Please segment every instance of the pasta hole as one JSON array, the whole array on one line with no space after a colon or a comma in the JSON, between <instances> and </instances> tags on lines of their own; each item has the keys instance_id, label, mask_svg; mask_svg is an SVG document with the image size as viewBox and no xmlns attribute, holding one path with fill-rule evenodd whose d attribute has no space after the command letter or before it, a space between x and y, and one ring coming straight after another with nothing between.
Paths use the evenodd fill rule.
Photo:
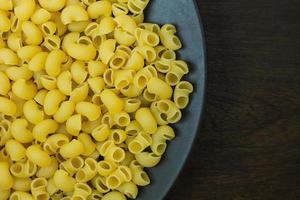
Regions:
<instances>
[{"instance_id":1,"label":"pasta hole","mask_svg":"<svg viewBox=\"0 0 300 200\"><path fill-rule=\"evenodd\" d=\"M99 47L102 43L103 41L101 36L100 35L96 35L93 39L93 44L97 47Z\"/></svg>"},{"instance_id":2,"label":"pasta hole","mask_svg":"<svg viewBox=\"0 0 300 200\"><path fill-rule=\"evenodd\" d=\"M169 104L163 101L160 101L158 104L158 109L162 112L166 113L169 112L170 108Z\"/></svg>"},{"instance_id":3,"label":"pasta hole","mask_svg":"<svg viewBox=\"0 0 300 200\"><path fill-rule=\"evenodd\" d=\"M166 148L166 144L162 143L162 144L157 145L156 150L156 152L160 155L161 155L165 152Z\"/></svg>"},{"instance_id":4,"label":"pasta hole","mask_svg":"<svg viewBox=\"0 0 300 200\"><path fill-rule=\"evenodd\" d=\"M158 39L156 35L152 34L151 34L147 36L147 39L148 43L154 46L156 46L158 43Z\"/></svg>"},{"instance_id":5,"label":"pasta hole","mask_svg":"<svg viewBox=\"0 0 300 200\"><path fill-rule=\"evenodd\" d=\"M47 41L49 45L53 48L57 48L58 46L53 40L49 39L45 40Z\"/></svg>"},{"instance_id":6,"label":"pasta hole","mask_svg":"<svg viewBox=\"0 0 300 200\"><path fill-rule=\"evenodd\" d=\"M129 130L128 132L127 130L127 135L130 136L136 136L137 134L137 130Z\"/></svg>"},{"instance_id":7,"label":"pasta hole","mask_svg":"<svg viewBox=\"0 0 300 200\"><path fill-rule=\"evenodd\" d=\"M116 131L114 134L113 132L113 137L114 141L119 142L120 141L120 137L118 133Z\"/></svg>"},{"instance_id":8,"label":"pasta hole","mask_svg":"<svg viewBox=\"0 0 300 200\"><path fill-rule=\"evenodd\" d=\"M129 150L133 153L140 153L142 151L142 147L141 144L135 141L134 141L130 143L129 146Z\"/></svg>"},{"instance_id":9,"label":"pasta hole","mask_svg":"<svg viewBox=\"0 0 300 200\"><path fill-rule=\"evenodd\" d=\"M88 185L80 183L78 183L75 185L76 189L79 189L87 192L91 192L91 190L88 186Z\"/></svg>"},{"instance_id":10,"label":"pasta hole","mask_svg":"<svg viewBox=\"0 0 300 200\"><path fill-rule=\"evenodd\" d=\"M76 174L76 179L79 181L83 181L85 179L86 175L84 171L83 170L79 170Z\"/></svg>"},{"instance_id":11,"label":"pasta hole","mask_svg":"<svg viewBox=\"0 0 300 200\"><path fill-rule=\"evenodd\" d=\"M176 59L176 56L174 51L167 50L169 51L165 51L162 56L162 58L166 59L167 60L172 60Z\"/></svg>"},{"instance_id":12,"label":"pasta hole","mask_svg":"<svg viewBox=\"0 0 300 200\"><path fill-rule=\"evenodd\" d=\"M130 119L126 118L128 117L122 116L121 116L118 121L120 126L125 126L129 124L130 123Z\"/></svg>"},{"instance_id":13,"label":"pasta hole","mask_svg":"<svg viewBox=\"0 0 300 200\"><path fill-rule=\"evenodd\" d=\"M112 188L116 188L120 186L120 181L117 177L113 176L109 176L107 179L107 181L108 185Z\"/></svg>"},{"instance_id":14,"label":"pasta hole","mask_svg":"<svg viewBox=\"0 0 300 200\"><path fill-rule=\"evenodd\" d=\"M109 189L108 188L101 180L102 179L96 179L96 184L105 191Z\"/></svg>"},{"instance_id":15,"label":"pasta hole","mask_svg":"<svg viewBox=\"0 0 300 200\"><path fill-rule=\"evenodd\" d=\"M99 194L93 194L92 197L92 199L97 200L101 200L102 198L103 197Z\"/></svg>"},{"instance_id":16,"label":"pasta hole","mask_svg":"<svg viewBox=\"0 0 300 200\"><path fill-rule=\"evenodd\" d=\"M56 143L57 146L60 147L64 145L65 144L67 144L67 141L63 140L58 140Z\"/></svg>"},{"instance_id":17,"label":"pasta hole","mask_svg":"<svg viewBox=\"0 0 300 200\"><path fill-rule=\"evenodd\" d=\"M47 183L45 179L38 179L32 182L32 187L34 188L43 187L47 185Z\"/></svg>"},{"instance_id":18,"label":"pasta hole","mask_svg":"<svg viewBox=\"0 0 300 200\"><path fill-rule=\"evenodd\" d=\"M17 174L21 173L22 169L22 168L21 164L15 163L17 164L15 164L11 166L11 170L12 172Z\"/></svg>"},{"instance_id":19,"label":"pasta hole","mask_svg":"<svg viewBox=\"0 0 300 200\"><path fill-rule=\"evenodd\" d=\"M114 160L119 162L123 160L125 156L124 151L120 148L116 150L115 150L112 157L114 158Z\"/></svg>"},{"instance_id":20,"label":"pasta hole","mask_svg":"<svg viewBox=\"0 0 300 200\"><path fill-rule=\"evenodd\" d=\"M170 123L175 123L179 121L181 117L181 112L180 111L176 111L173 116L169 117L168 120Z\"/></svg>"},{"instance_id":21,"label":"pasta hole","mask_svg":"<svg viewBox=\"0 0 300 200\"><path fill-rule=\"evenodd\" d=\"M151 51L149 50L147 50L146 53L147 60L150 62L154 60L155 60L156 55Z\"/></svg>"},{"instance_id":22,"label":"pasta hole","mask_svg":"<svg viewBox=\"0 0 300 200\"><path fill-rule=\"evenodd\" d=\"M99 165L99 167L105 170L107 170L111 169L111 166L105 162L100 162Z\"/></svg>"},{"instance_id":23,"label":"pasta hole","mask_svg":"<svg viewBox=\"0 0 300 200\"><path fill-rule=\"evenodd\" d=\"M46 26L43 25L43 30L45 34L50 34L51 33L50 29Z\"/></svg>"},{"instance_id":24,"label":"pasta hole","mask_svg":"<svg viewBox=\"0 0 300 200\"><path fill-rule=\"evenodd\" d=\"M132 179L131 178L131 174L123 167L120 167L120 170L126 178L128 180Z\"/></svg>"},{"instance_id":25,"label":"pasta hole","mask_svg":"<svg viewBox=\"0 0 300 200\"><path fill-rule=\"evenodd\" d=\"M150 182L149 176L143 171L142 171L140 175L143 180L148 183Z\"/></svg>"},{"instance_id":26,"label":"pasta hole","mask_svg":"<svg viewBox=\"0 0 300 200\"><path fill-rule=\"evenodd\" d=\"M177 105L182 108L186 106L188 103L188 98L184 96L180 96L182 97L178 97L177 100Z\"/></svg>"},{"instance_id":27,"label":"pasta hole","mask_svg":"<svg viewBox=\"0 0 300 200\"><path fill-rule=\"evenodd\" d=\"M127 87L125 86L129 86L129 82L126 80L121 80L116 86L116 88L121 89Z\"/></svg>"},{"instance_id":28,"label":"pasta hole","mask_svg":"<svg viewBox=\"0 0 300 200\"><path fill-rule=\"evenodd\" d=\"M144 87L147 83L147 78L144 76L140 76L138 79L138 84L140 87Z\"/></svg>"},{"instance_id":29,"label":"pasta hole","mask_svg":"<svg viewBox=\"0 0 300 200\"><path fill-rule=\"evenodd\" d=\"M85 161L86 163L92 171L95 171L96 169L96 165L95 160L91 159Z\"/></svg>"},{"instance_id":30,"label":"pasta hole","mask_svg":"<svg viewBox=\"0 0 300 200\"><path fill-rule=\"evenodd\" d=\"M160 116L162 120L167 121L167 115L165 113L161 113Z\"/></svg>"},{"instance_id":31,"label":"pasta hole","mask_svg":"<svg viewBox=\"0 0 300 200\"><path fill-rule=\"evenodd\" d=\"M85 31L87 35L93 34L91 33L96 30L98 26L97 24L94 24L92 25L88 27L87 27Z\"/></svg>"},{"instance_id":32,"label":"pasta hole","mask_svg":"<svg viewBox=\"0 0 300 200\"><path fill-rule=\"evenodd\" d=\"M177 75L171 72L167 74L166 77L166 81L171 85L176 85L179 81L179 79Z\"/></svg>"},{"instance_id":33,"label":"pasta hole","mask_svg":"<svg viewBox=\"0 0 300 200\"><path fill-rule=\"evenodd\" d=\"M74 168L78 169L82 168L84 164L83 163L81 159L77 157L71 159L71 163Z\"/></svg>"},{"instance_id":34,"label":"pasta hole","mask_svg":"<svg viewBox=\"0 0 300 200\"><path fill-rule=\"evenodd\" d=\"M177 38L176 36L172 38L173 43L177 46L181 46L181 43L178 37Z\"/></svg>"}]
</instances>

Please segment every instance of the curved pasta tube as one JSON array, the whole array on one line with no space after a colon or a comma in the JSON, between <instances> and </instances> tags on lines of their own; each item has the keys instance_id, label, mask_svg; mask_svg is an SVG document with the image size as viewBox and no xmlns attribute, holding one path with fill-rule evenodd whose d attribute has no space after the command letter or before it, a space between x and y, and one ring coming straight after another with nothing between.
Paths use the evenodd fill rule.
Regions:
<instances>
[{"instance_id":1,"label":"curved pasta tube","mask_svg":"<svg viewBox=\"0 0 300 200\"><path fill-rule=\"evenodd\" d=\"M101 20L99 24L99 29L98 33L101 35L105 35L110 33L113 32L116 26L116 23L112 17L105 17L102 19Z\"/></svg>"},{"instance_id":2,"label":"curved pasta tube","mask_svg":"<svg viewBox=\"0 0 300 200\"><path fill-rule=\"evenodd\" d=\"M106 140L110 134L110 130L107 124L102 124L100 125L93 130L91 134L92 134L93 137L96 141L101 142Z\"/></svg>"},{"instance_id":3,"label":"curved pasta tube","mask_svg":"<svg viewBox=\"0 0 300 200\"><path fill-rule=\"evenodd\" d=\"M44 150L50 154L54 154L57 153L60 148L65 144L69 143L69 138L64 134L56 133L58 134L54 134L48 137L44 143L43 148Z\"/></svg>"},{"instance_id":4,"label":"curved pasta tube","mask_svg":"<svg viewBox=\"0 0 300 200\"><path fill-rule=\"evenodd\" d=\"M69 71L65 71L61 73L57 78L57 86L59 90L59 91L65 95L70 96L72 91L72 75Z\"/></svg>"},{"instance_id":5,"label":"curved pasta tube","mask_svg":"<svg viewBox=\"0 0 300 200\"><path fill-rule=\"evenodd\" d=\"M24 62L25 60L25 62L29 62L34 56L36 54L42 51L41 47L40 47L36 45L26 45L28 46L24 46L19 49L18 48L17 54L20 59Z\"/></svg>"},{"instance_id":6,"label":"curved pasta tube","mask_svg":"<svg viewBox=\"0 0 300 200\"><path fill-rule=\"evenodd\" d=\"M37 171L36 176L42 178L40 177L47 178L51 178L54 174L58 168L58 164L57 160L53 157L51 157L51 163L50 165L46 167L42 167Z\"/></svg>"},{"instance_id":7,"label":"curved pasta tube","mask_svg":"<svg viewBox=\"0 0 300 200\"><path fill-rule=\"evenodd\" d=\"M41 167L46 167L50 165L51 163L51 159L49 155L44 151L43 151L39 145L31 145L31 146L27 148L26 153L27 158L35 164Z\"/></svg>"},{"instance_id":8,"label":"curved pasta tube","mask_svg":"<svg viewBox=\"0 0 300 200\"><path fill-rule=\"evenodd\" d=\"M33 98L36 94L37 92L37 88L35 84L31 81L27 81L23 79L18 79L12 86L12 90L15 95L20 98L25 100L29 100Z\"/></svg>"},{"instance_id":9,"label":"curved pasta tube","mask_svg":"<svg viewBox=\"0 0 300 200\"><path fill-rule=\"evenodd\" d=\"M71 24L69 23L83 21L87 21L89 18L87 11L82 7L77 5L69 5L62 10L61 15L61 20L64 25Z\"/></svg>"},{"instance_id":10,"label":"curved pasta tube","mask_svg":"<svg viewBox=\"0 0 300 200\"><path fill-rule=\"evenodd\" d=\"M143 153L136 154L135 157L138 162L144 167L150 168L155 166L160 162L161 158L162 157L153 153L145 152L141 152Z\"/></svg>"},{"instance_id":11,"label":"curved pasta tube","mask_svg":"<svg viewBox=\"0 0 300 200\"><path fill-rule=\"evenodd\" d=\"M137 26L136 22L132 19L133 18L127 15L119 15L117 16L116 16L114 20L116 21L119 27L120 27L124 30L132 34L133 36L134 34L134 32L137 27Z\"/></svg>"},{"instance_id":12,"label":"curved pasta tube","mask_svg":"<svg viewBox=\"0 0 300 200\"><path fill-rule=\"evenodd\" d=\"M125 151L121 148L117 146L112 142L114 141L109 140L107 141L101 144L101 145L97 147L98 151L99 151L100 155L104 156L106 160L112 161L115 162L121 162L125 157Z\"/></svg>"},{"instance_id":13,"label":"curved pasta tube","mask_svg":"<svg viewBox=\"0 0 300 200\"><path fill-rule=\"evenodd\" d=\"M84 82L88 76L88 71L87 73L86 68L84 62L78 61L76 61L72 63L71 68L70 67L72 77L74 81L78 84L80 84Z\"/></svg>"},{"instance_id":14,"label":"curved pasta tube","mask_svg":"<svg viewBox=\"0 0 300 200\"><path fill-rule=\"evenodd\" d=\"M116 40L112 39L109 39L105 41L100 45L99 50L99 55L102 62L106 65L107 65L112 57L113 57L116 46Z\"/></svg>"},{"instance_id":15,"label":"curved pasta tube","mask_svg":"<svg viewBox=\"0 0 300 200\"><path fill-rule=\"evenodd\" d=\"M11 84L9 79L5 73L0 71L0 95L4 95L2 96L8 95L6 94L10 91L11 87Z\"/></svg>"},{"instance_id":16,"label":"curved pasta tube","mask_svg":"<svg viewBox=\"0 0 300 200\"><path fill-rule=\"evenodd\" d=\"M133 70L117 70L115 71L114 72L114 84L117 90L118 89L122 89L128 87L133 81L133 80L135 73Z\"/></svg>"},{"instance_id":17,"label":"curved pasta tube","mask_svg":"<svg viewBox=\"0 0 300 200\"><path fill-rule=\"evenodd\" d=\"M8 13L4 11L0 10L0 31L2 32L6 32L10 30L11 26L11 22L8 16Z\"/></svg>"},{"instance_id":18,"label":"curved pasta tube","mask_svg":"<svg viewBox=\"0 0 300 200\"><path fill-rule=\"evenodd\" d=\"M166 148L166 141L172 140L175 136L174 130L169 126L160 126L155 134L152 135L152 138L153 142L151 145L151 149L156 155L160 156L165 152Z\"/></svg>"},{"instance_id":19,"label":"curved pasta tube","mask_svg":"<svg viewBox=\"0 0 300 200\"><path fill-rule=\"evenodd\" d=\"M7 46L11 49L15 51L18 51L22 46L23 48L23 41L22 36L20 32L16 32L18 33L13 33L8 36L7 41Z\"/></svg>"},{"instance_id":20,"label":"curved pasta tube","mask_svg":"<svg viewBox=\"0 0 300 200\"><path fill-rule=\"evenodd\" d=\"M8 140L5 145L6 152L10 155L11 160L16 161L23 160L21 159L25 158L25 153L26 149L25 148L22 144L15 140L11 139L12 140Z\"/></svg>"},{"instance_id":21,"label":"curved pasta tube","mask_svg":"<svg viewBox=\"0 0 300 200\"><path fill-rule=\"evenodd\" d=\"M102 199L103 200L126 200L126 197L124 196L125 195L117 191L113 191L111 192L110 192L104 195Z\"/></svg>"},{"instance_id":22,"label":"curved pasta tube","mask_svg":"<svg viewBox=\"0 0 300 200\"><path fill-rule=\"evenodd\" d=\"M74 186L74 192L72 196L73 199L87 199L88 197L92 192L92 190L88 184L84 183L76 183Z\"/></svg>"},{"instance_id":23,"label":"curved pasta tube","mask_svg":"<svg viewBox=\"0 0 300 200\"><path fill-rule=\"evenodd\" d=\"M19 63L20 62L18 57L17 54L10 49L8 48L1 48L0 51L0 64L11 65L18 65Z\"/></svg>"},{"instance_id":24,"label":"curved pasta tube","mask_svg":"<svg viewBox=\"0 0 300 200\"><path fill-rule=\"evenodd\" d=\"M111 114L118 113L122 111L124 107L124 103L115 93L110 90L104 90L101 94L100 96L103 103L107 108Z\"/></svg>"},{"instance_id":25,"label":"curved pasta tube","mask_svg":"<svg viewBox=\"0 0 300 200\"><path fill-rule=\"evenodd\" d=\"M84 167L78 170L75 176L75 178L78 182L82 182L81 183L90 181L97 173L97 161L91 158L87 158L85 161L85 163Z\"/></svg>"},{"instance_id":26,"label":"curved pasta tube","mask_svg":"<svg viewBox=\"0 0 300 200\"><path fill-rule=\"evenodd\" d=\"M72 116L66 121L66 129L68 132L70 134L74 136L78 136L78 135L82 128L82 116L80 114L76 114Z\"/></svg>"},{"instance_id":27,"label":"curved pasta tube","mask_svg":"<svg viewBox=\"0 0 300 200\"><path fill-rule=\"evenodd\" d=\"M75 110L75 103L71 101L64 101L60 106L56 113L55 113L53 117L57 122L62 123L68 120L72 115Z\"/></svg>"},{"instance_id":28,"label":"curved pasta tube","mask_svg":"<svg viewBox=\"0 0 300 200\"><path fill-rule=\"evenodd\" d=\"M57 50L60 49L60 45L61 41L59 37L60 36L54 35L49 35L44 38L44 42L42 44L43 47L49 51Z\"/></svg>"},{"instance_id":29,"label":"curved pasta tube","mask_svg":"<svg viewBox=\"0 0 300 200\"><path fill-rule=\"evenodd\" d=\"M189 101L189 94L193 92L193 85L190 83L186 81L182 81L176 85L174 92L174 100L175 104L178 108L183 109L188 105Z\"/></svg>"},{"instance_id":30,"label":"curved pasta tube","mask_svg":"<svg viewBox=\"0 0 300 200\"><path fill-rule=\"evenodd\" d=\"M14 163L10 166L10 170L13 176L20 178L27 178L32 176L36 173L37 169L37 165L32 162L31 160L27 159L28 160L24 163L25 162L18 162Z\"/></svg>"},{"instance_id":31,"label":"curved pasta tube","mask_svg":"<svg viewBox=\"0 0 300 200\"><path fill-rule=\"evenodd\" d=\"M63 170L57 170L54 175L53 178L55 185L61 190L65 192L72 192L74 190L74 186L76 182L76 180L70 176L69 176L67 172Z\"/></svg>"},{"instance_id":32,"label":"curved pasta tube","mask_svg":"<svg viewBox=\"0 0 300 200\"><path fill-rule=\"evenodd\" d=\"M21 191L26 192L30 190L32 179L30 178L20 178L14 177L14 184L12 188L17 191Z\"/></svg>"},{"instance_id":33,"label":"curved pasta tube","mask_svg":"<svg viewBox=\"0 0 300 200\"><path fill-rule=\"evenodd\" d=\"M4 97L0 97L0 112L4 114L5 115L11 116L15 115L15 114L17 111L17 107L15 103L14 101L13 103L13 101L9 99Z\"/></svg>"},{"instance_id":34,"label":"curved pasta tube","mask_svg":"<svg viewBox=\"0 0 300 200\"><path fill-rule=\"evenodd\" d=\"M131 98L137 97L141 95L143 91L143 89L139 88L136 86L134 85L136 84L130 84L128 87L121 89L121 93L125 96Z\"/></svg>"},{"instance_id":35,"label":"curved pasta tube","mask_svg":"<svg viewBox=\"0 0 300 200\"><path fill-rule=\"evenodd\" d=\"M172 87L164 81L156 77L153 77L148 81L147 86L147 90L151 93L155 94L156 95L161 99L168 99L172 97L173 91Z\"/></svg>"},{"instance_id":36,"label":"curved pasta tube","mask_svg":"<svg viewBox=\"0 0 300 200\"><path fill-rule=\"evenodd\" d=\"M77 88L76 88L72 91L70 96L70 100L76 103L79 102L83 101L87 98L89 90L88 83L85 82L85 83L78 85Z\"/></svg>"},{"instance_id":37,"label":"curved pasta tube","mask_svg":"<svg viewBox=\"0 0 300 200\"><path fill-rule=\"evenodd\" d=\"M33 23L29 21L26 21L22 23L22 32L25 39L24 42L29 45L39 45L43 40L43 35L41 30Z\"/></svg>"},{"instance_id":38,"label":"curved pasta tube","mask_svg":"<svg viewBox=\"0 0 300 200\"><path fill-rule=\"evenodd\" d=\"M118 188L122 183L130 181L132 179L132 175L130 169L126 166L118 166L116 170L106 178L106 184L109 188L114 189Z\"/></svg>"},{"instance_id":39,"label":"curved pasta tube","mask_svg":"<svg viewBox=\"0 0 300 200\"><path fill-rule=\"evenodd\" d=\"M45 142L47 138L48 135L55 132L58 128L58 125L56 121L51 119L46 119L35 125L32 131L33 136L37 141L41 142Z\"/></svg>"},{"instance_id":40,"label":"curved pasta tube","mask_svg":"<svg viewBox=\"0 0 300 200\"><path fill-rule=\"evenodd\" d=\"M41 84L43 87L44 88L48 90L52 90L56 88L56 78L48 75L42 75L41 78Z\"/></svg>"},{"instance_id":41,"label":"curved pasta tube","mask_svg":"<svg viewBox=\"0 0 300 200\"><path fill-rule=\"evenodd\" d=\"M111 16L112 12L112 6L111 2L106 0L101 0L103 1L97 1L88 6L87 10L88 14L91 19L96 19L100 17L100 16L104 16L106 17Z\"/></svg>"},{"instance_id":42,"label":"curved pasta tube","mask_svg":"<svg viewBox=\"0 0 300 200\"><path fill-rule=\"evenodd\" d=\"M128 144L128 148L130 152L134 154L138 154L140 153L152 144L152 140L151 136L147 133L143 132L139 132L136 137L133 138Z\"/></svg>"},{"instance_id":43,"label":"curved pasta tube","mask_svg":"<svg viewBox=\"0 0 300 200\"><path fill-rule=\"evenodd\" d=\"M38 1L41 6L42 7L47 10L51 12L55 12L60 10L65 6L66 0L50 0L52 1L44 0L38 0Z\"/></svg>"},{"instance_id":44,"label":"curved pasta tube","mask_svg":"<svg viewBox=\"0 0 300 200\"><path fill-rule=\"evenodd\" d=\"M117 190L122 193L126 195L128 198L132 199L136 199L136 198L138 194L138 189L137 185L132 182L126 182L122 184L115 190Z\"/></svg>"},{"instance_id":45,"label":"curved pasta tube","mask_svg":"<svg viewBox=\"0 0 300 200\"><path fill-rule=\"evenodd\" d=\"M54 115L57 111L59 108L60 103L65 100L65 95L62 94L59 90L55 89L50 91L49 91L45 97L44 102L44 112L48 115Z\"/></svg>"},{"instance_id":46,"label":"curved pasta tube","mask_svg":"<svg viewBox=\"0 0 300 200\"><path fill-rule=\"evenodd\" d=\"M93 94L98 94L102 92L104 90L105 84L104 79L101 77L96 77L92 78L89 78L87 81L91 90L95 93Z\"/></svg>"},{"instance_id":47,"label":"curved pasta tube","mask_svg":"<svg viewBox=\"0 0 300 200\"><path fill-rule=\"evenodd\" d=\"M35 54L29 62L28 65L28 69L30 69L32 71L40 71L44 69L45 67L45 63L48 56L48 53L46 52L40 52L36 54Z\"/></svg>"},{"instance_id":48,"label":"curved pasta tube","mask_svg":"<svg viewBox=\"0 0 300 200\"><path fill-rule=\"evenodd\" d=\"M104 160L97 163L97 170L100 175L106 177L110 175L118 166L117 164L111 161Z\"/></svg>"},{"instance_id":49,"label":"curved pasta tube","mask_svg":"<svg viewBox=\"0 0 300 200\"><path fill-rule=\"evenodd\" d=\"M35 11L31 17L31 21L35 24L39 25L45 23L51 19L51 13L45 9L43 8L39 8L35 10Z\"/></svg>"},{"instance_id":50,"label":"curved pasta tube","mask_svg":"<svg viewBox=\"0 0 300 200\"><path fill-rule=\"evenodd\" d=\"M139 53L137 52L133 52L127 62L125 67L122 69L129 69L133 70L138 71L142 69L144 65L144 60L143 56Z\"/></svg>"},{"instance_id":51,"label":"curved pasta tube","mask_svg":"<svg viewBox=\"0 0 300 200\"><path fill-rule=\"evenodd\" d=\"M83 60L81 61L89 60L93 60L96 56L96 50L94 46L90 44L89 45L73 43L71 44L69 44L67 48L67 53L72 57L78 60Z\"/></svg>"},{"instance_id":52,"label":"curved pasta tube","mask_svg":"<svg viewBox=\"0 0 300 200\"><path fill-rule=\"evenodd\" d=\"M55 184L54 180L55 179L52 178L48 179L47 189L46 187L46 189L50 196L55 200L56 200L55 196L53 195L56 195L59 191L59 190Z\"/></svg>"},{"instance_id":53,"label":"curved pasta tube","mask_svg":"<svg viewBox=\"0 0 300 200\"><path fill-rule=\"evenodd\" d=\"M31 131L27 128L29 124L28 123L25 119L16 119L12 122L11 127L11 133L14 139L19 142L22 143L28 143L32 141L33 141L34 138L33 137Z\"/></svg>"},{"instance_id":54,"label":"curved pasta tube","mask_svg":"<svg viewBox=\"0 0 300 200\"><path fill-rule=\"evenodd\" d=\"M56 24L52 21L47 21L41 24L41 29L44 35L46 35L46 36L55 34L56 30Z\"/></svg>"},{"instance_id":55,"label":"curved pasta tube","mask_svg":"<svg viewBox=\"0 0 300 200\"><path fill-rule=\"evenodd\" d=\"M157 123L154 117L149 108L141 108L135 112L135 118L139 124L140 124L144 131L151 134L155 133L157 130Z\"/></svg>"},{"instance_id":56,"label":"curved pasta tube","mask_svg":"<svg viewBox=\"0 0 300 200\"><path fill-rule=\"evenodd\" d=\"M48 92L47 90L43 89L41 90L39 90L39 91L34 98L34 99L39 105L43 105L44 104L44 100Z\"/></svg>"},{"instance_id":57,"label":"curved pasta tube","mask_svg":"<svg viewBox=\"0 0 300 200\"><path fill-rule=\"evenodd\" d=\"M95 151L96 145L93 141L90 135L83 133L78 136L78 140L83 144L84 148L85 149L83 154L81 155L85 156L89 156Z\"/></svg>"},{"instance_id":58,"label":"curved pasta tube","mask_svg":"<svg viewBox=\"0 0 300 200\"><path fill-rule=\"evenodd\" d=\"M77 113L82 115L88 118L88 120L93 121L99 118L101 114L101 110L99 106L89 102L78 102L75 109Z\"/></svg>"},{"instance_id":59,"label":"curved pasta tube","mask_svg":"<svg viewBox=\"0 0 300 200\"><path fill-rule=\"evenodd\" d=\"M67 57L65 53L61 50L52 50L47 57L46 61L45 62L45 71L46 71L48 75L55 77L58 76L61 70L61 64L66 61Z\"/></svg>"},{"instance_id":60,"label":"curved pasta tube","mask_svg":"<svg viewBox=\"0 0 300 200\"><path fill-rule=\"evenodd\" d=\"M23 0L21 1L16 1L16 5L14 7L14 12L15 14L20 20L25 21L29 20L29 19L32 15L34 12L36 7L36 3L35 0Z\"/></svg>"},{"instance_id":61,"label":"curved pasta tube","mask_svg":"<svg viewBox=\"0 0 300 200\"><path fill-rule=\"evenodd\" d=\"M73 139L70 143L63 145L60 149L60 153L63 158L70 158L78 156L84 153L84 147L82 143L78 140Z\"/></svg>"},{"instance_id":62,"label":"curved pasta tube","mask_svg":"<svg viewBox=\"0 0 300 200\"><path fill-rule=\"evenodd\" d=\"M122 3L114 3L112 6L112 11L114 16L123 15L127 15L129 11L127 5Z\"/></svg>"},{"instance_id":63,"label":"curved pasta tube","mask_svg":"<svg viewBox=\"0 0 300 200\"><path fill-rule=\"evenodd\" d=\"M78 156L74 157L73 157L61 163L61 164L60 168L64 169L72 176L80 169L84 166L84 161L82 157Z\"/></svg>"},{"instance_id":64,"label":"curved pasta tube","mask_svg":"<svg viewBox=\"0 0 300 200\"><path fill-rule=\"evenodd\" d=\"M13 179L12 175L10 173L9 168L9 164L6 162L0 162L0 168L1 176L3 181L0 182L0 186L1 190L8 190L12 188L14 180Z\"/></svg>"},{"instance_id":65,"label":"curved pasta tube","mask_svg":"<svg viewBox=\"0 0 300 200\"><path fill-rule=\"evenodd\" d=\"M125 102L124 107L124 111L128 113L133 113L135 112L140 108L141 104L141 100L140 100L136 98L131 98L127 99L123 102Z\"/></svg>"}]
</instances>

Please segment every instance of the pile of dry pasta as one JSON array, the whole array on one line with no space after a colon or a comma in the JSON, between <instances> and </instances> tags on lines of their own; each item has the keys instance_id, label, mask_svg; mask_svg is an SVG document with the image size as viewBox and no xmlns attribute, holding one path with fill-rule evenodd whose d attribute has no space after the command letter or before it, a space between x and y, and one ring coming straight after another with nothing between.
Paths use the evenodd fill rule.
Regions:
<instances>
[{"instance_id":1,"label":"pile of dry pasta","mask_svg":"<svg viewBox=\"0 0 300 200\"><path fill-rule=\"evenodd\" d=\"M138 194L138 186L150 185L150 179L144 169L158 165L169 141L176 136L169 124L177 123L181 117L181 110L187 106L193 86L182 78L189 71L186 63L176 58L176 51L182 47L173 25L168 24L161 26L150 23L144 23L144 10L150 0L0 0L0 7L0 200L59 200L118 200L135 199Z\"/></svg>"}]
</instances>

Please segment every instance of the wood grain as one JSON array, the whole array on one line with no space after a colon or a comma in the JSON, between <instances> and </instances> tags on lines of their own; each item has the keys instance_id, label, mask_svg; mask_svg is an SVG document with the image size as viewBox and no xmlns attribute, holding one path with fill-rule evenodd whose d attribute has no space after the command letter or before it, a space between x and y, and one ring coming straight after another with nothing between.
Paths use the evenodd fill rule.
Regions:
<instances>
[{"instance_id":1,"label":"wood grain","mask_svg":"<svg viewBox=\"0 0 300 200\"><path fill-rule=\"evenodd\" d=\"M206 106L201 129L192 153L183 171L166 199L208 200L213 199L220 200L295 200L300 199L300 76L300 11L300 0L198 0L199 6L204 25L207 42L208 68L208 77Z\"/></svg>"}]
</instances>

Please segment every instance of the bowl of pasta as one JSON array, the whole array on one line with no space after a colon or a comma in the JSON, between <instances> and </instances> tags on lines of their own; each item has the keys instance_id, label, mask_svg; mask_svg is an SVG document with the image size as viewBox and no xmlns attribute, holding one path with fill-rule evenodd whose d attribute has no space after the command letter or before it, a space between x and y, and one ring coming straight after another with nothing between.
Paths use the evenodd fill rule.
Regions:
<instances>
[{"instance_id":1,"label":"bowl of pasta","mask_svg":"<svg viewBox=\"0 0 300 200\"><path fill-rule=\"evenodd\" d=\"M177 0L50 0L2 0L0 6L0 200L124 200L128 199L151 200L163 199L174 182L184 164L197 134L203 106L205 82L205 50L202 28L195 1Z\"/></svg>"}]
</instances>

